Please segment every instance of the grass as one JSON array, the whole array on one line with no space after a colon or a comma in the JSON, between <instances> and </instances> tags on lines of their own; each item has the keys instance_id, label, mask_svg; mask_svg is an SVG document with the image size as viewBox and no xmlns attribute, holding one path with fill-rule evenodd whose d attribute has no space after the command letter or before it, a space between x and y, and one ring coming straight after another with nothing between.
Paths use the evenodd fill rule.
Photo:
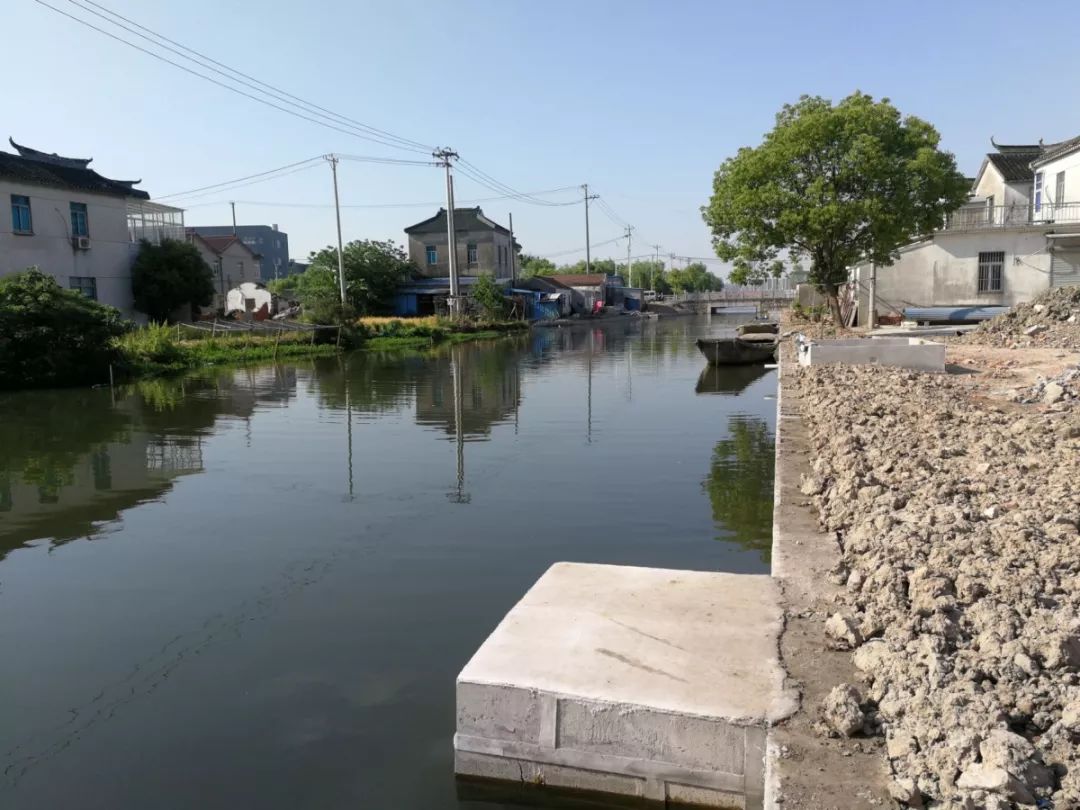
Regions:
<instances>
[{"instance_id":1,"label":"grass","mask_svg":"<svg viewBox=\"0 0 1080 810\"><path fill-rule=\"evenodd\" d=\"M443 343L459 343L474 340L493 339L507 333L528 330L528 325L519 321L453 321L432 316L403 319L399 318L367 317L358 319L355 324L355 330L365 349L376 350L422 348Z\"/></svg>"}]
</instances>

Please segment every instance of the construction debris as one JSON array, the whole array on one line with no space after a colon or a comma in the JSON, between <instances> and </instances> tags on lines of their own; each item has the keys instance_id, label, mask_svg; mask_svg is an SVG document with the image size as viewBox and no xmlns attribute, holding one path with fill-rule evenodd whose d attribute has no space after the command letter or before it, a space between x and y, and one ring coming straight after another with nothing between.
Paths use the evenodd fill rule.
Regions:
<instances>
[{"instance_id":1,"label":"construction debris","mask_svg":"<svg viewBox=\"0 0 1080 810\"><path fill-rule=\"evenodd\" d=\"M961 343L990 345L1005 347L1042 346L1080 350L1080 286L1070 286L1051 290L1024 304L1020 304L1008 312L980 324L978 328L959 339Z\"/></svg>"}]
</instances>

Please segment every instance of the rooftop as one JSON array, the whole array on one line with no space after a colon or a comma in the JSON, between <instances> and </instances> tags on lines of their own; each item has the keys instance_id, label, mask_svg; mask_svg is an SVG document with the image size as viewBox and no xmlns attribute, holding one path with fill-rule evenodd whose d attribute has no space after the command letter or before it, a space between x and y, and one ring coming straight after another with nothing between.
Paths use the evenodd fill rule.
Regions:
<instances>
[{"instance_id":1,"label":"rooftop","mask_svg":"<svg viewBox=\"0 0 1080 810\"><path fill-rule=\"evenodd\" d=\"M1054 144L1044 146L1042 153L1037 159L1033 161L1033 165L1039 165L1058 158L1077 150L1080 150L1080 135L1073 138Z\"/></svg>"},{"instance_id":2,"label":"rooftop","mask_svg":"<svg viewBox=\"0 0 1080 810\"><path fill-rule=\"evenodd\" d=\"M18 144L9 138L9 142L18 155L0 151L0 178L30 184L122 197L149 200L149 193L133 187L142 180L125 181L106 178L89 168L92 158L69 158L43 152Z\"/></svg>"},{"instance_id":3,"label":"rooftop","mask_svg":"<svg viewBox=\"0 0 1080 810\"><path fill-rule=\"evenodd\" d=\"M477 206L472 208L454 208L454 217L455 232L470 231L482 231L487 230L509 235L510 231L506 228L485 216L481 208ZM434 216L404 229L406 234L437 233L443 233L447 231L446 208L440 208L438 213Z\"/></svg>"},{"instance_id":4,"label":"rooftop","mask_svg":"<svg viewBox=\"0 0 1080 810\"><path fill-rule=\"evenodd\" d=\"M198 233L192 228L188 228L186 233L190 241L196 238L201 241L215 253L222 254L230 247L234 244L238 244L254 256L260 255L256 253L240 239L236 236L232 235L220 236L209 236Z\"/></svg>"}]
</instances>

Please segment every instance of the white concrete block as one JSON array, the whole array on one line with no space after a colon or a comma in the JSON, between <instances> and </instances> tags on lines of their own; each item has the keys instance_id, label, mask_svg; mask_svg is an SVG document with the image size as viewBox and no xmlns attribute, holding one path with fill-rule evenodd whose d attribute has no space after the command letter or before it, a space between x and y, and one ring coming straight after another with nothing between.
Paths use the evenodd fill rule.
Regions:
<instances>
[{"instance_id":1,"label":"white concrete block","mask_svg":"<svg viewBox=\"0 0 1080 810\"><path fill-rule=\"evenodd\" d=\"M507 615L460 674L457 683L456 771L475 778L525 782L659 800L692 801L715 807L761 807L766 727L795 710L796 696L785 689L777 652L781 617L775 585L771 577L612 566L560 563L551 567Z\"/></svg>"},{"instance_id":2,"label":"white concrete block","mask_svg":"<svg viewBox=\"0 0 1080 810\"><path fill-rule=\"evenodd\" d=\"M805 366L839 363L850 364L873 364L927 371L944 372L946 345L915 337L874 337L866 339L843 339L812 341L800 344L798 354L799 364Z\"/></svg>"}]
</instances>

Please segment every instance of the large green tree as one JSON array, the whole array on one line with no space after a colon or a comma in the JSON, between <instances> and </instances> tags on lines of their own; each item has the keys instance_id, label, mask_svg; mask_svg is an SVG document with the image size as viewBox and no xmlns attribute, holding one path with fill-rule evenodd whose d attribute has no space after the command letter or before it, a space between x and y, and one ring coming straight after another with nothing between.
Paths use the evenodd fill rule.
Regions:
<instances>
[{"instance_id":1,"label":"large green tree","mask_svg":"<svg viewBox=\"0 0 1080 810\"><path fill-rule=\"evenodd\" d=\"M723 280L709 272L705 264L700 262L693 262L683 268L673 269L667 273L667 279L675 292L704 292L717 291L723 288Z\"/></svg>"},{"instance_id":2,"label":"large green tree","mask_svg":"<svg viewBox=\"0 0 1080 810\"><path fill-rule=\"evenodd\" d=\"M520 275L525 278L535 276L549 276L558 273L559 271L555 264L548 259L528 254L521 254L519 258L519 267Z\"/></svg>"},{"instance_id":3,"label":"large green tree","mask_svg":"<svg viewBox=\"0 0 1080 810\"><path fill-rule=\"evenodd\" d=\"M932 125L914 116L903 117L887 98L877 101L867 94L856 92L835 105L825 98L805 96L777 113L775 126L758 147L744 147L715 172L712 198L702 211L718 255L740 267L754 266L773 270L784 253L796 254L809 262L809 278L830 300L837 316L837 287L847 280L848 267L862 261L891 264L901 246L937 228L946 214L964 203L969 185L957 169L953 155L939 148L940 136Z\"/></svg>"},{"instance_id":4,"label":"large green tree","mask_svg":"<svg viewBox=\"0 0 1080 810\"><path fill-rule=\"evenodd\" d=\"M118 355L112 342L129 328L116 309L100 304L77 291L63 289L54 279L35 268L0 278L0 388L73 386L107 382L109 364L116 361Z\"/></svg>"},{"instance_id":5,"label":"large green tree","mask_svg":"<svg viewBox=\"0 0 1080 810\"><path fill-rule=\"evenodd\" d=\"M132 269L132 289L135 307L148 315L151 320L164 322L178 309L185 306L206 306L212 302L214 294L213 274L211 268L203 259L193 244L177 240L165 240L156 245L143 240Z\"/></svg>"},{"instance_id":6,"label":"large green tree","mask_svg":"<svg viewBox=\"0 0 1080 810\"><path fill-rule=\"evenodd\" d=\"M416 269L402 249L392 241L356 240L345 244L343 252L346 300L347 306L361 315L389 312L395 288L409 278L411 272ZM295 294L311 313L327 313L341 302L338 278L338 255L336 247L328 247L309 255L310 265L304 273L295 277Z\"/></svg>"}]
</instances>

